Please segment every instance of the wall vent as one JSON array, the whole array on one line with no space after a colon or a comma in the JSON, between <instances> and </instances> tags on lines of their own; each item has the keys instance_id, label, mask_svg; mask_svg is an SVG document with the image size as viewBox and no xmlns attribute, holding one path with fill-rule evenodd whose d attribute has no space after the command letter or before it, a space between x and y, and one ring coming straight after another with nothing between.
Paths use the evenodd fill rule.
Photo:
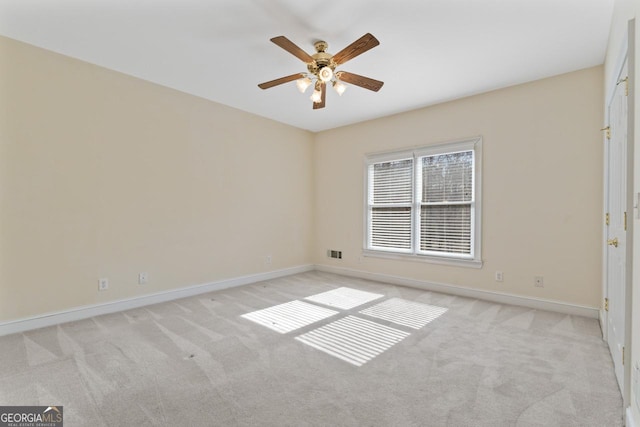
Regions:
<instances>
[{"instance_id":1,"label":"wall vent","mask_svg":"<svg viewBox=\"0 0 640 427\"><path fill-rule=\"evenodd\" d=\"M342 251L334 250L327 250L327 256L331 258L340 259L342 259Z\"/></svg>"}]
</instances>

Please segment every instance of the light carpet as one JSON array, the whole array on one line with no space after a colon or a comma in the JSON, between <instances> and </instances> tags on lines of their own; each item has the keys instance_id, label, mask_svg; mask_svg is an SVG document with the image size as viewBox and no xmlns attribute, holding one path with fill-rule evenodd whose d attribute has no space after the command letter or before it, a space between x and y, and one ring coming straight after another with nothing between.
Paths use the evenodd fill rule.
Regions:
<instances>
[{"instance_id":1,"label":"light carpet","mask_svg":"<svg viewBox=\"0 0 640 427\"><path fill-rule=\"evenodd\" d=\"M0 338L0 405L63 405L66 426L492 426L623 426L623 407L610 356L596 320L430 292L318 272L311 272ZM335 300L337 294L352 298L346 306ZM305 306L323 307L309 317Z\"/></svg>"}]
</instances>

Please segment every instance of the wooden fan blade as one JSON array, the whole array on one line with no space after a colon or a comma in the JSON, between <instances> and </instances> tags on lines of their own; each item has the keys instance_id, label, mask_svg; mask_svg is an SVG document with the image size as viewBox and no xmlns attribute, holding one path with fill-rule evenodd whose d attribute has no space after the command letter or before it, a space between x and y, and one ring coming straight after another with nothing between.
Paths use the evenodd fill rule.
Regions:
<instances>
[{"instance_id":1,"label":"wooden fan blade","mask_svg":"<svg viewBox=\"0 0 640 427\"><path fill-rule=\"evenodd\" d=\"M369 90L376 92L383 86L384 82L373 79L363 76L343 71L336 72L336 78L344 82L356 85Z\"/></svg>"},{"instance_id":2,"label":"wooden fan blade","mask_svg":"<svg viewBox=\"0 0 640 427\"><path fill-rule=\"evenodd\" d=\"M333 59L337 65L342 64L351 59L352 59L361 54L380 44L378 40L372 35L372 34L368 33L363 36L339 52L333 56Z\"/></svg>"},{"instance_id":3,"label":"wooden fan blade","mask_svg":"<svg viewBox=\"0 0 640 427\"><path fill-rule=\"evenodd\" d=\"M279 36L271 39L272 42L295 56L301 60L306 63L313 62L314 60L312 56L311 56L299 47L284 36Z\"/></svg>"},{"instance_id":4,"label":"wooden fan blade","mask_svg":"<svg viewBox=\"0 0 640 427\"><path fill-rule=\"evenodd\" d=\"M302 78L305 76L301 73L297 73L284 77L283 77L270 81L259 84L257 85L262 89L266 89L285 83Z\"/></svg>"},{"instance_id":5,"label":"wooden fan blade","mask_svg":"<svg viewBox=\"0 0 640 427\"><path fill-rule=\"evenodd\" d=\"M325 107L326 93L326 84L324 83L320 83L321 89L321 101L318 103L313 103L313 109L320 109Z\"/></svg>"}]
</instances>

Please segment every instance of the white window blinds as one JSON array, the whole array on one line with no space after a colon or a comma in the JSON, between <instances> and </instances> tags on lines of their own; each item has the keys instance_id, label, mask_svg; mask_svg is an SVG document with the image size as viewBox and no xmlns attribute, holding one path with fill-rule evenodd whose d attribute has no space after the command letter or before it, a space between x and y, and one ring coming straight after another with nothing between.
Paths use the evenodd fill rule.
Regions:
<instances>
[{"instance_id":1,"label":"white window blinds","mask_svg":"<svg viewBox=\"0 0 640 427\"><path fill-rule=\"evenodd\" d=\"M452 259L481 266L480 251L479 172L481 141L480 137L469 140L434 146L428 146L400 152L374 155L367 158L367 211L365 251L395 253L432 260Z\"/></svg>"},{"instance_id":2,"label":"white window blinds","mask_svg":"<svg viewBox=\"0 0 640 427\"><path fill-rule=\"evenodd\" d=\"M413 190L413 158L373 164L369 168L370 191L369 196L369 243L370 247L404 251L411 250L412 244L412 212Z\"/></svg>"},{"instance_id":3,"label":"white window blinds","mask_svg":"<svg viewBox=\"0 0 640 427\"><path fill-rule=\"evenodd\" d=\"M422 198L420 208L420 242L419 251L426 252L472 254L472 230L473 176L473 150L464 152L441 154L422 158Z\"/></svg>"}]
</instances>

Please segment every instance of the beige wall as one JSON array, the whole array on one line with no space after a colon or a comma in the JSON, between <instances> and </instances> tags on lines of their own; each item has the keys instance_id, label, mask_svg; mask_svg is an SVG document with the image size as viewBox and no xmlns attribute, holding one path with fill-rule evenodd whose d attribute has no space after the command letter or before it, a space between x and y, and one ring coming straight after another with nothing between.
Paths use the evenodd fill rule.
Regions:
<instances>
[{"instance_id":1,"label":"beige wall","mask_svg":"<svg viewBox=\"0 0 640 427\"><path fill-rule=\"evenodd\" d=\"M602 119L602 66L314 135L288 126L0 37L0 240L0 322L50 312L309 263L316 263L596 307L600 301L600 228L602 189L601 143L598 128ZM476 269L361 257L363 225L363 161L365 153L436 143L477 135L483 136L483 269ZM343 249L344 259L338 262L325 257L326 248ZM110 278L110 291L97 292L98 277ZM149 272L150 284L137 286L137 273ZM545 276L545 288L533 287L534 275ZM494 271L504 271L504 283L494 282ZM263 263L266 255L273 255L273 265Z\"/></svg>"},{"instance_id":2,"label":"beige wall","mask_svg":"<svg viewBox=\"0 0 640 427\"><path fill-rule=\"evenodd\" d=\"M601 295L602 144L599 129L603 113L602 66L584 70L373 121L324 132L317 134L315 148L316 186L316 241L314 252L314 263L403 277L545 299L592 307L599 307ZM460 139L478 135L483 136L482 241L483 269L452 267L419 262L361 257L363 241L363 162L365 154ZM325 251L329 248L343 250L343 260L328 259ZM536 275L544 276L544 288L533 287ZM504 283L494 281L495 270L504 271Z\"/></svg>"},{"instance_id":3,"label":"beige wall","mask_svg":"<svg viewBox=\"0 0 640 427\"><path fill-rule=\"evenodd\" d=\"M313 230L312 194L313 185L312 134L252 115L11 40L0 37L0 322L4 321L266 271L302 265L309 262ZM98 277L109 277L110 290L97 292ZM145 270L151 279L147 285L137 285L137 274ZM273 255L272 265L264 265L266 255Z\"/></svg>"},{"instance_id":4,"label":"beige wall","mask_svg":"<svg viewBox=\"0 0 640 427\"><path fill-rule=\"evenodd\" d=\"M640 10L640 3L636 0L615 0L609 41L605 63L605 88L609 89L617 78L618 64L628 27L629 20L636 18ZM632 307L631 317L630 346L630 353L631 367L640 363L640 326L640 297L640 222L634 214L634 234L632 240L634 249L632 276L632 294L627 297L632 299L630 306ZM636 58L635 83L634 91L636 106L633 120L635 124L634 153L634 194L640 193L640 131L638 127L640 120L640 109L637 104L640 99L640 91L637 86L640 81L640 68L637 64L640 59L640 23L636 22L635 32L636 32L634 53ZM636 424L640 423L640 407L637 403L640 399L633 387L629 387L630 393L628 401ZM633 377L629 374L625 380L628 385L632 385Z\"/></svg>"}]
</instances>

